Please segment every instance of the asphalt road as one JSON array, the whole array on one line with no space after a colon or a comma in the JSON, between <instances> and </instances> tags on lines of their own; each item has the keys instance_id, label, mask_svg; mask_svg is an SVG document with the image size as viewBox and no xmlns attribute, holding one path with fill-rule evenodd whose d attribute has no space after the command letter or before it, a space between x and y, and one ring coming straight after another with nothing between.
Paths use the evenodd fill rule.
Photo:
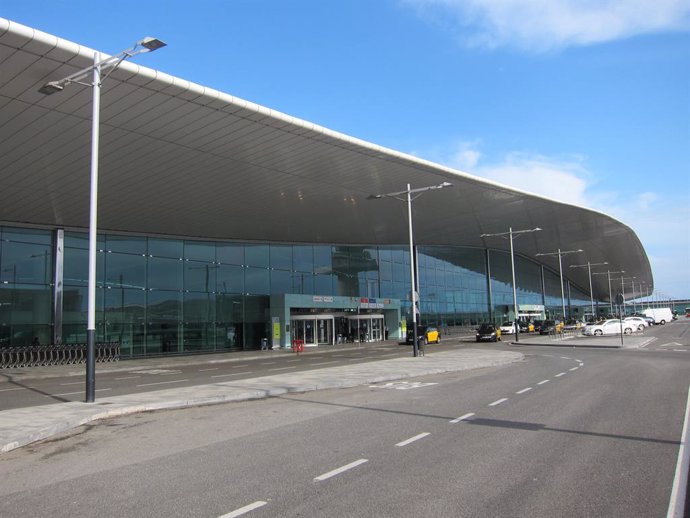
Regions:
<instances>
[{"instance_id":1,"label":"asphalt road","mask_svg":"<svg viewBox=\"0 0 690 518\"><path fill-rule=\"evenodd\" d=\"M690 325L678 323L657 330L657 340L642 350L615 350L521 347L526 360L509 366L441 375L353 389L314 392L259 401L144 414L110 420L0 456L0 516L240 516L260 517L333 516L343 517L406 516L654 517L667 516L690 382Z\"/></svg>"}]
</instances>

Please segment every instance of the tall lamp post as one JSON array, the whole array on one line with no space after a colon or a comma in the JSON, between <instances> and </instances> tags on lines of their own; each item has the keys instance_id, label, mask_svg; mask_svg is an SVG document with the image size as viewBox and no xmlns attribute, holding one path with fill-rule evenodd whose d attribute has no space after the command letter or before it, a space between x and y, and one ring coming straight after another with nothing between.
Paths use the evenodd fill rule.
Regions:
<instances>
[{"instance_id":1,"label":"tall lamp post","mask_svg":"<svg viewBox=\"0 0 690 518\"><path fill-rule=\"evenodd\" d=\"M559 248L556 252L542 253L537 253L536 256L558 256L559 262L559 271L561 288L563 320L565 324L566 318L565 304L564 291L564 287L562 265L562 256L565 255L575 253L580 253L584 251L582 249L566 251L563 251Z\"/></svg>"},{"instance_id":2,"label":"tall lamp post","mask_svg":"<svg viewBox=\"0 0 690 518\"><path fill-rule=\"evenodd\" d=\"M415 269L412 215L412 202L424 193L430 190L434 190L452 186L450 182L445 182L436 185L413 189L407 183L407 189L403 191L383 194L370 195L366 199L372 199L393 198L407 203L410 263L411 294L412 310L413 340L413 356L416 357L419 355L417 339L417 328L418 294L416 290L415 275Z\"/></svg>"},{"instance_id":3,"label":"tall lamp post","mask_svg":"<svg viewBox=\"0 0 690 518\"><path fill-rule=\"evenodd\" d=\"M517 303L516 290L516 282L514 258L513 240L523 234L541 231L542 229L538 227L533 229L513 231L511 226L508 232L485 234L480 235L481 238L492 237L497 237L508 238L510 243L511 270L512 274L514 317L515 338L517 343L519 341L518 307Z\"/></svg>"},{"instance_id":4,"label":"tall lamp post","mask_svg":"<svg viewBox=\"0 0 690 518\"><path fill-rule=\"evenodd\" d=\"M86 380L86 394L85 398L87 403L95 401L95 329L96 291L96 260L97 226L98 170L99 145L100 103L100 94L102 82L125 60L142 53L151 52L165 46L164 42L156 38L146 37L139 41L132 47L100 61L100 52L94 52L94 64L62 79L46 83L38 91L43 94L48 95L63 91L64 87L72 83L76 83L91 87L93 92L91 142L90 195L89 240L89 256L87 339ZM88 77L92 73L92 80L88 83ZM106 72L105 76L101 77L101 72Z\"/></svg>"},{"instance_id":5,"label":"tall lamp post","mask_svg":"<svg viewBox=\"0 0 690 518\"><path fill-rule=\"evenodd\" d=\"M593 298L592 274L591 267L593 266L608 265L608 262L594 263L590 263L589 260L586 264L576 265L570 265L570 268L579 268L586 267L588 268L589 286L590 292L591 312L593 317L595 317Z\"/></svg>"},{"instance_id":6,"label":"tall lamp post","mask_svg":"<svg viewBox=\"0 0 690 518\"><path fill-rule=\"evenodd\" d=\"M614 315L613 308L614 299L612 295L611 276L613 274L622 274L626 271L608 271L606 272L595 272L591 275L607 275L609 291L610 311L610 315Z\"/></svg>"}]
</instances>

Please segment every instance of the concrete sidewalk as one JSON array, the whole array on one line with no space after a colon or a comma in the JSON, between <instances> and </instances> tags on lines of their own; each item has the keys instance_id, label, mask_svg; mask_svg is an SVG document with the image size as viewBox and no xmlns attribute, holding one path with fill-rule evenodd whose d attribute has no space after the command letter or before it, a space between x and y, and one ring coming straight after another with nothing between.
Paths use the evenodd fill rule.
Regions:
<instances>
[{"instance_id":1,"label":"concrete sidewalk","mask_svg":"<svg viewBox=\"0 0 690 518\"><path fill-rule=\"evenodd\" d=\"M459 349L449 351L427 352L426 356L398 358L350 365L188 387L111 397L99 397L96 403L71 402L0 411L0 452L5 452L100 419L160 409L172 409L264 398L290 393L295 393L326 389L345 388L426 375L467 370L503 365L522 360L523 356L520 352L470 349ZM160 358L155 365L170 365L169 359L177 362L190 361L190 358ZM255 354L262 355L283 353L279 351L270 352L263 351ZM126 370L132 370L133 364L126 361ZM204 362L214 362L213 358L206 357ZM83 365L77 374L83 376ZM238 355L243 359L247 359L247 355ZM116 363L111 368L120 368Z\"/></svg>"}]
</instances>

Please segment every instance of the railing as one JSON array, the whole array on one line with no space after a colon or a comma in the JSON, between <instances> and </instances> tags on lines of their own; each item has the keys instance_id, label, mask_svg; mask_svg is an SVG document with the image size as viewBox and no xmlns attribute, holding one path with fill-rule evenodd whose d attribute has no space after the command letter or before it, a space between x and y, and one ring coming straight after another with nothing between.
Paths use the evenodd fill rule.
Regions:
<instances>
[{"instance_id":1,"label":"railing","mask_svg":"<svg viewBox=\"0 0 690 518\"><path fill-rule=\"evenodd\" d=\"M86 344L67 344L65 345L26 346L4 347L0 348L0 368L17 368L62 365L86 363ZM115 342L97 343L95 349L96 362L115 362L120 360L120 343Z\"/></svg>"}]
</instances>

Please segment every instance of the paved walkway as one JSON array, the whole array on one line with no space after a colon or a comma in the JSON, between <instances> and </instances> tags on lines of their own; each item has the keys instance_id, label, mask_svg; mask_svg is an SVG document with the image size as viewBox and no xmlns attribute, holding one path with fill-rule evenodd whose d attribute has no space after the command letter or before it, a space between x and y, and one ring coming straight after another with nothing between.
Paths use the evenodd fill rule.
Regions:
<instances>
[{"instance_id":1,"label":"paved walkway","mask_svg":"<svg viewBox=\"0 0 690 518\"><path fill-rule=\"evenodd\" d=\"M96 403L71 402L0 411L0 452L5 452L100 419L153 410L172 409L264 398L293 392L303 392L325 389L344 388L426 375L497 366L523 360L520 352L457 348L449 351L429 352L423 357L406 357L284 374L111 397L99 397ZM145 365L158 367L227 361L241 361L253 356L284 354L284 351L258 351L248 353L172 358L146 359L113 364L98 364L97 373L116 369L131 370ZM11 376L6 372L0 373L15 380L58 375L84 376L84 366L80 365L55 368L13 369Z\"/></svg>"}]
</instances>

